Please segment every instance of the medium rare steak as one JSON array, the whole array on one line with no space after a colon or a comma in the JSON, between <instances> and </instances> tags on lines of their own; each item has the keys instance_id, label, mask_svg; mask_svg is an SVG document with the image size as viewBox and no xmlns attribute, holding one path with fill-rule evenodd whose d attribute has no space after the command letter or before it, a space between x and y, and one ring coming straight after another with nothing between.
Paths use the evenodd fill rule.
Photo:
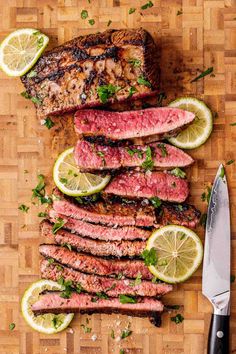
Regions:
<instances>
[{"instance_id":1,"label":"medium rare steak","mask_svg":"<svg viewBox=\"0 0 236 354\"><path fill-rule=\"evenodd\" d=\"M70 216L77 219L98 224L105 224L109 226L142 226L146 227L153 226L155 222L155 211L153 207L148 205L142 205L142 203L128 204L126 205L115 201L111 203L108 203L103 200L101 200L95 203L87 204L80 204L72 198L66 198L62 193L55 189L53 193L56 197L53 202L53 208L57 213L62 214L66 216Z\"/></svg>"},{"instance_id":2,"label":"medium rare steak","mask_svg":"<svg viewBox=\"0 0 236 354\"><path fill-rule=\"evenodd\" d=\"M142 29L138 29L132 30L125 29L121 30L108 30L102 33L92 34L76 38L42 55L32 70L37 74L33 76L27 75L22 76L22 81L29 96L36 99L38 103L36 105L38 118L43 119L49 115L58 114L86 107L100 106L108 102L123 101L131 98L135 99L153 94L159 88L158 83L158 51L149 33Z\"/></svg>"},{"instance_id":3,"label":"medium rare steak","mask_svg":"<svg viewBox=\"0 0 236 354\"><path fill-rule=\"evenodd\" d=\"M73 248L80 252L80 251L94 255L99 256L128 257L132 257L139 256L144 250L146 245L145 241L105 241L95 240L88 238L82 237L77 234L73 234L67 231L62 229L58 230L54 235L53 230L53 225L46 221L41 222L41 230L42 236L51 238L56 243L60 245L69 245Z\"/></svg>"},{"instance_id":4,"label":"medium rare steak","mask_svg":"<svg viewBox=\"0 0 236 354\"><path fill-rule=\"evenodd\" d=\"M44 244L39 246L39 250L40 254L47 258L53 259L62 264L85 273L95 274L109 276L119 275L124 276L128 278L135 278L140 275L142 279L150 280L154 277L150 272L147 267L142 260L135 260L123 259L114 261L113 259L105 259L71 251L69 249L55 245Z\"/></svg>"},{"instance_id":5,"label":"medium rare steak","mask_svg":"<svg viewBox=\"0 0 236 354\"><path fill-rule=\"evenodd\" d=\"M146 158L147 152L151 150L153 165L155 169L169 169L175 167L187 167L193 163L193 159L187 154L181 150L171 145L158 142L142 146L136 145L124 147L115 147L98 144L94 144L80 139L75 146L74 154L75 160L80 170L91 172L98 170L116 170L122 168L142 168Z\"/></svg>"},{"instance_id":6,"label":"medium rare steak","mask_svg":"<svg viewBox=\"0 0 236 354\"><path fill-rule=\"evenodd\" d=\"M52 223L56 222L58 218L63 219L64 223L63 227L68 230L78 233L82 236L105 241L110 241L133 240L140 239L144 240L148 239L152 231L144 230L144 229L132 226L109 227L104 225L94 224L90 223L70 217L66 217L62 214L57 214L52 208L49 212L49 219Z\"/></svg>"},{"instance_id":7,"label":"medium rare steak","mask_svg":"<svg viewBox=\"0 0 236 354\"><path fill-rule=\"evenodd\" d=\"M133 284L132 280L127 279L123 279L119 280L108 277L103 276L86 274L66 267L59 264L55 262L51 264L46 260L42 260L40 267L41 274L42 278L57 281L62 278L66 281L70 280L75 288L79 283L85 291L90 293L105 292L109 296L113 297L117 297L122 294L126 295L135 296L148 296L153 297L166 294L172 290L172 286L164 283L153 283L150 281L143 280L140 284L137 285Z\"/></svg>"},{"instance_id":8,"label":"medium rare steak","mask_svg":"<svg viewBox=\"0 0 236 354\"><path fill-rule=\"evenodd\" d=\"M41 295L38 301L32 305L32 309L35 314L52 313L70 313L77 312L84 314L105 313L107 314L116 313L139 317L150 317L160 315L164 308L163 304L159 300L148 297L137 298L135 303L130 303L122 304L118 298L101 299L99 298L95 301L92 295L82 293L78 294L74 292L69 299L65 299L60 296L60 292L48 292Z\"/></svg>"},{"instance_id":9,"label":"medium rare steak","mask_svg":"<svg viewBox=\"0 0 236 354\"><path fill-rule=\"evenodd\" d=\"M176 177L168 173L162 172L154 172L148 171L147 173L137 172L130 172L122 173L114 177L104 190L103 193L107 195L116 195L125 197L136 198L146 198L157 197L164 201L177 202L181 203L185 201L188 196L189 192L189 188L187 180Z\"/></svg>"},{"instance_id":10,"label":"medium rare steak","mask_svg":"<svg viewBox=\"0 0 236 354\"><path fill-rule=\"evenodd\" d=\"M77 111L75 115L75 131L79 136L88 137L95 136L101 140L102 138L114 141L118 140L143 138L148 137L147 141L156 141L178 133L180 129L194 120L194 114L190 112L175 108L167 107L160 108L150 108L142 110L119 112L113 112L97 110L87 110Z\"/></svg>"}]
</instances>

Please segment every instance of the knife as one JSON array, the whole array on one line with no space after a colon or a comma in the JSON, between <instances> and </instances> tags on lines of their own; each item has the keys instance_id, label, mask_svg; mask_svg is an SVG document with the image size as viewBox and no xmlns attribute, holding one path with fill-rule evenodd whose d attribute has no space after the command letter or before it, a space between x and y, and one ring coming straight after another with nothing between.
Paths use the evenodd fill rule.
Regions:
<instances>
[{"instance_id":1,"label":"knife","mask_svg":"<svg viewBox=\"0 0 236 354\"><path fill-rule=\"evenodd\" d=\"M208 344L208 354L229 354L229 328L230 306L230 242L231 237L230 232L230 218L229 199L227 182L224 167L221 163L218 169L213 185L209 204L208 208L205 239L202 287L202 293L206 296L213 306L214 311L212 315L209 333Z\"/></svg>"}]
</instances>

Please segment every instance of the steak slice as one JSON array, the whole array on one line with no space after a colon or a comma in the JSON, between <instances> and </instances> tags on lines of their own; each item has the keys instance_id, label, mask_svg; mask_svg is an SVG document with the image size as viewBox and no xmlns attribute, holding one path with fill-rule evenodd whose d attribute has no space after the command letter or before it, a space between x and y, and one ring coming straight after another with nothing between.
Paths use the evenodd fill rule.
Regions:
<instances>
[{"instance_id":1,"label":"steak slice","mask_svg":"<svg viewBox=\"0 0 236 354\"><path fill-rule=\"evenodd\" d=\"M82 236L105 241L110 241L133 240L139 239L143 240L147 240L152 232L144 229L132 226L114 227L109 227L104 225L94 224L90 223L70 217L65 217L64 215L56 213L52 208L49 212L49 219L52 223L56 223L58 218L63 219L64 223L63 227L68 230L78 233Z\"/></svg>"},{"instance_id":2,"label":"steak slice","mask_svg":"<svg viewBox=\"0 0 236 354\"><path fill-rule=\"evenodd\" d=\"M171 224L178 225L180 225L193 229L198 225L200 220L201 212L192 205L184 203L185 204L173 204L163 203L159 213L157 213L157 223L156 227L160 226L159 227Z\"/></svg>"},{"instance_id":3,"label":"steak slice","mask_svg":"<svg viewBox=\"0 0 236 354\"><path fill-rule=\"evenodd\" d=\"M73 286L76 287L79 283L84 291L91 293L106 293L107 296L116 297L122 294L133 296L146 296L155 297L160 295L164 295L172 290L172 286L164 283L153 283L149 281L143 280L139 285L134 285L132 280L127 279L123 279L119 280L97 275L86 274L66 267L56 263L55 262L51 264L46 260L42 260L40 267L41 274L42 278L57 281L62 278L66 281L72 281Z\"/></svg>"},{"instance_id":4,"label":"steak slice","mask_svg":"<svg viewBox=\"0 0 236 354\"><path fill-rule=\"evenodd\" d=\"M119 275L120 276L124 276L128 278L135 278L141 276L142 279L150 280L154 277L150 272L147 266L145 266L144 262L140 260L128 260L130 259L118 260L106 259L75 252L63 247L55 245L43 244L39 246L39 250L40 254L47 258L53 259L62 264L85 273L102 275L109 276Z\"/></svg>"},{"instance_id":5,"label":"steak slice","mask_svg":"<svg viewBox=\"0 0 236 354\"><path fill-rule=\"evenodd\" d=\"M62 246L66 244L70 246L80 252L80 251L94 255L99 256L108 256L119 257L133 257L138 256L142 253L145 248L146 244L144 241L105 241L95 240L88 238L82 237L77 234L73 234L67 231L62 229L58 230L56 234L53 233L53 225L46 221L41 222L41 230L42 236L52 238L54 242Z\"/></svg>"},{"instance_id":6,"label":"steak slice","mask_svg":"<svg viewBox=\"0 0 236 354\"><path fill-rule=\"evenodd\" d=\"M108 314L115 313L138 317L152 317L158 315L160 316L164 309L164 305L159 300L147 297L136 298L137 303L130 303L122 304L118 298L100 299L99 297L95 303L92 295L82 293L80 294L73 292L69 299L65 299L60 296L60 292L48 292L41 295L38 301L33 304L31 308L35 315L47 313L72 313L77 312L84 314L104 313Z\"/></svg>"},{"instance_id":7,"label":"steak slice","mask_svg":"<svg viewBox=\"0 0 236 354\"><path fill-rule=\"evenodd\" d=\"M151 95L155 93L158 87L159 74L157 53L158 55L158 50L152 38L149 33L142 29L124 29L120 30L108 30L102 33L92 34L76 38L42 55L33 68L36 73L34 76L24 75L21 79L25 87L28 94L32 97L37 98L38 104L36 104L38 118L42 119L50 115L60 114L82 108L87 107L100 106L106 103L120 102L131 98L134 99ZM143 83L142 79L145 79L147 83Z\"/></svg>"},{"instance_id":8,"label":"steak slice","mask_svg":"<svg viewBox=\"0 0 236 354\"><path fill-rule=\"evenodd\" d=\"M187 180L176 177L168 173L162 172L149 172L145 173L139 172L125 172L127 173L122 173L114 177L104 190L103 193L107 195L116 195L124 197L137 198L146 198L157 197L164 201L175 202L184 202L188 196L189 192L189 188Z\"/></svg>"},{"instance_id":9,"label":"steak slice","mask_svg":"<svg viewBox=\"0 0 236 354\"><path fill-rule=\"evenodd\" d=\"M99 138L103 137L106 139L114 141L119 140L141 138L148 137L148 141L155 141L177 134L179 130L194 120L194 114L190 112L175 108L167 107L163 107L161 108L150 108L142 110L118 112L113 112L97 110L87 110L77 111L75 115L75 130L78 135L86 137L95 136Z\"/></svg>"},{"instance_id":10,"label":"steak slice","mask_svg":"<svg viewBox=\"0 0 236 354\"><path fill-rule=\"evenodd\" d=\"M95 144L83 140L79 140L76 145L74 152L74 157L78 166L81 170L91 172L99 170L116 170L122 168L138 168L142 166L146 158L147 149L151 149L152 155L152 159L155 169L170 169L174 167L187 167L193 163L193 159L187 154L174 146L162 143L154 143L147 146L141 146L137 145L124 147L118 147Z\"/></svg>"},{"instance_id":11,"label":"steak slice","mask_svg":"<svg viewBox=\"0 0 236 354\"><path fill-rule=\"evenodd\" d=\"M53 209L58 213L63 215L68 216L81 220L98 224L105 224L109 226L134 226L149 227L154 225L155 221L155 211L153 207L148 205L142 205L142 203L129 204L125 205L115 201L111 203L108 203L103 200L98 201L98 202L85 205L86 204L81 205L72 198L66 198L62 193L55 189L53 193L55 197L53 203Z\"/></svg>"}]
</instances>

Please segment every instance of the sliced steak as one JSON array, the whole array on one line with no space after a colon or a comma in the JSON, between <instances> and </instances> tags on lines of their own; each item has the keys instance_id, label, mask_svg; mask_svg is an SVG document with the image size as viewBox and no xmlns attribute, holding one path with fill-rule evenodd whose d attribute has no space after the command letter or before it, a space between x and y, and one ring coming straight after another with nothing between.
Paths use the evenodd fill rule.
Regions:
<instances>
[{"instance_id":1,"label":"sliced steak","mask_svg":"<svg viewBox=\"0 0 236 354\"><path fill-rule=\"evenodd\" d=\"M144 249L146 245L145 241L105 241L95 240L88 238L82 237L77 234L73 234L65 230L61 229L56 232L56 234L53 233L53 225L46 221L41 222L41 228L42 236L52 238L54 242L60 245L69 245L76 250L98 256L102 256L125 257L131 257L140 256Z\"/></svg>"},{"instance_id":2,"label":"sliced steak","mask_svg":"<svg viewBox=\"0 0 236 354\"><path fill-rule=\"evenodd\" d=\"M149 172L145 173L139 172L125 172L127 173L122 173L114 177L104 190L103 193L107 195L116 195L125 197L136 198L146 198L157 197L164 201L177 202L181 203L185 201L188 196L189 192L189 188L187 180L176 177L168 173L162 172Z\"/></svg>"},{"instance_id":3,"label":"sliced steak","mask_svg":"<svg viewBox=\"0 0 236 354\"><path fill-rule=\"evenodd\" d=\"M58 246L54 245L44 244L39 246L39 250L40 254L47 258L53 259L62 264L85 273L102 275L109 276L124 276L128 278L135 278L140 275L142 279L151 280L153 276L148 269L148 267L144 265L144 262L140 260L128 260L130 259L118 260L106 259L75 252L63 247Z\"/></svg>"},{"instance_id":4,"label":"sliced steak","mask_svg":"<svg viewBox=\"0 0 236 354\"><path fill-rule=\"evenodd\" d=\"M79 168L85 171L109 170L116 170L122 168L141 168L146 158L147 153L147 149L151 149L152 155L152 159L155 169L169 169L175 167L187 167L193 163L193 159L187 154L174 146L162 143L155 143L145 146L141 146L137 145L124 147L115 147L98 144L94 144L83 140L79 140L75 148L74 153L75 160Z\"/></svg>"},{"instance_id":5,"label":"sliced steak","mask_svg":"<svg viewBox=\"0 0 236 354\"><path fill-rule=\"evenodd\" d=\"M86 274L60 265L61 264L54 263L50 264L46 259L41 262L40 269L42 278L57 281L62 278L66 281L72 281L73 286L80 284L85 291L91 293L105 293L109 296L113 297L117 297L122 294L133 296L146 296L155 297L160 295L164 295L172 290L172 286L167 284L161 283L153 283L149 281L144 280L138 285L134 285L132 281L128 279L122 279L120 280L102 276Z\"/></svg>"},{"instance_id":6,"label":"sliced steak","mask_svg":"<svg viewBox=\"0 0 236 354\"><path fill-rule=\"evenodd\" d=\"M170 225L168 224L181 225L190 228L194 229L198 225L200 220L201 212L192 205L186 204L187 203L181 204L172 204L164 203L157 214L157 223L156 227L161 226Z\"/></svg>"},{"instance_id":7,"label":"sliced steak","mask_svg":"<svg viewBox=\"0 0 236 354\"><path fill-rule=\"evenodd\" d=\"M65 299L60 296L60 292L48 292L41 295L38 301L33 304L32 307L33 312L37 315L47 313L72 313L77 312L84 314L104 313L108 314L115 313L138 317L150 317L159 315L163 312L164 306L159 300L147 297L137 298L135 303L130 303L122 304L118 298L98 299L95 303L93 295L80 293L82 294L73 293L69 299Z\"/></svg>"},{"instance_id":8,"label":"sliced steak","mask_svg":"<svg viewBox=\"0 0 236 354\"><path fill-rule=\"evenodd\" d=\"M86 137L94 136L114 141L126 139L134 139L148 137L148 140L156 141L176 134L182 128L194 120L194 114L180 109L168 107L164 107L162 108L150 108L142 110L119 112L114 112L95 110L89 110L77 111L75 115L75 130L78 135Z\"/></svg>"},{"instance_id":9,"label":"sliced steak","mask_svg":"<svg viewBox=\"0 0 236 354\"><path fill-rule=\"evenodd\" d=\"M102 200L92 204L82 205L77 202L72 198L67 198L60 193L56 188L53 193L56 197L53 203L53 209L58 213L63 215L68 216L81 220L98 224L105 224L109 226L138 226L149 227L154 225L155 221L155 211L153 207L148 205L142 205L142 203L130 204L125 205L117 202L108 203Z\"/></svg>"},{"instance_id":10,"label":"sliced steak","mask_svg":"<svg viewBox=\"0 0 236 354\"><path fill-rule=\"evenodd\" d=\"M108 30L102 33L92 34L76 38L42 55L33 68L36 73L34 76L24 75L21 79L29 95L36 98L40 103L36 105L38 117L42 119L49 115L58 114L86 107L100 106L108 102L121 102L130 98L134 99L147 96L154 94L158 87L158 61L157 57L158 51L150 34L142 29L123 29L121 30Z\"/></svg>"},{"instance_id":11,"label":"sliced steak","mask_svg":"<svg viewBox=\"0 0 236 354\"><path fill-rule=\"evenodd\" d=\"M65 217L64 215L56 213L52 208L49 212L49 220L54 223L56 222L58 218L62 219L64 222L64 228L73 232L79 233L81 236L88 237L105 241L110 241L133 240L139 239L143 240L147 240L152 232L144 229L132 226L114 227L109 227L104 225L94 224L80 220L70 217Z\"/></svg>"}]
</instances>

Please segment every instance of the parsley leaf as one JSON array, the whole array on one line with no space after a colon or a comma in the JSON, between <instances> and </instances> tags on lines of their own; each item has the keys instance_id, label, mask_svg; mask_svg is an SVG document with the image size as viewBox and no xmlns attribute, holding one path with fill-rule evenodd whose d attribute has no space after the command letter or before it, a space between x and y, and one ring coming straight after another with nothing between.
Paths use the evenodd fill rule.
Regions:
<instances>
[{"instance_id":1,"label":"parsley leaf","mask_svg":"<svg viewBox=\"0 0 236 354\"><path fill-rule=\"evenodd\" d=\"M41 174L40 173L37 177L39 182L37 186L33 189L32 190L32 199L35 198L37 198L40 202L42 204L51 204L52 202L52 201L51 197L46 197L45 194L45 187L46 185L44 180L44 176Z\"/></svg>"},{"instance_id":2,"label":"parsley leaf","mask_svg":"<svg viewBox=\"0 0 236 354\"><path fill-rule=\"evenodd\" d=\"M38 217L47 217L48 214L45 212L39 212L38 215Z\"/></svg>"},{"instance_id":3,"label":"parsley leaf","mask_svg":"<svg viewBox=\"0 0 236 354\"><path fill-rule=\"evenodd\" d=\"M168 154L165 144L161 143L158 143L157 146L160 150L161 148L161 153L162 157L164 157L168 156Z\"/></svg>"},{"instance_id":4,"label":"parsley leaf","mask_svg":"<svg viewBox=\"0 0 236 354\"><path fill-rule=\"evenodd\" d=\"M32 102L36 104L37 105L41 105L42 104L42 100L36 96L34 97L32 97L30 98Z\"/></svg>"},{"instance_id":5,"label":"parsley leaf","mask_svg":"<svg viewBox=\"0 0 236 354\"><path fill-rule=\"evenodd\" d=\"M162 202L158 197L152 197L148 200L150 200L152 204L155 208L159 208L161 206Z\"/></svg>"},{"instance_id":6,"label":"parsley leaf","mask_svg":"<svg viewBox=\"0 0 236 354\"><path fill-rule=\"evenodd\" d=\"M154 247L153 246L150 250L146 249L142 252L141 256L144 260L144 262L146 266L153 265L153 266L157 265L157 255L156 251Z\"/></svg>"},{"instance_id":7,"label":"parsley leaf","mask_svg":"<svg viewBox=\"0 0 236 354\"><path fill-rule=\"evenodd\" d=\"M147 86L147 87L151 88L151 83L144 78L144 76L139 76L137 80L137 82L141 85Z\"/></svg>"},{"instance_id":8,"label":"parsley leaf","mask_svg":"<svg viewBox=\"0 0 236 354\"><path fill-rule=\"evenodd\" d=\"M230 123L230 126L236 126L236 122L232 123Z\"/></svg>"},{"instance_id":9,"label":"parsley leaf","mask_svg":"<svg viewBox=\"0 0 236 354\"><path fill-rule=\"evenodd\" d=\"M221 169L219 177L223 179L225 175L225 170L223 165L221 168Z\"/></svg>"},{"instance_id":10,"label":"parsley leaf","mask_svg":"<svg viewBox=\"0 0 236 354\"><path fill-rule=\"evenodd\" d=\"M158 94L157 97L157 103L159 107L162 107L163 101L163 100L167 98L167 96L165 92L162 92Z\"/></svg>"},{"instance_id":11,"label":"parsley leaf","mask_svg":"<svg viewBox=\"0 0 236 354\"><path fill-rule=\"evenodd\" d=\"M213 186L207 186L207 192L203 192L201 196L201 200L203 201L207 201L205 202L209 203L211 195L212 187Z\"/></svg>"},{"instance_id":12,"label":"parsley leaf","mask_svg":"<svg viewBox=\"0 0 236 354\"><path fill-rule=\"evenodd\" d=\"M134 331L130 330L130 322L128 328L122 331L121 335L121 339L124 339L131 335L133 332Z\"/></svg>"},{"instance_id":13,"label":"parsley leaf","mask_svg":"<svg viewBox=\"0 0 236 354\"><path fill-rule=\"evenodd\" d=\"M66 247L67 248L71 251L72 250L72 246L68 243L64 243L63 242L62 247ZM58 231L58 230L57 229L57 231ZM55 233L56 233L56 232L55 231Z\"/></svg>"},{"instance_id":14,"label":"parsley leaf","mask_svg":"<svg viewBox=\"0 0 236 354\"><path fill-rule=\"evenodd\" d=\"M23 212L27 213L29 209L29 207L23 204L19 206L18 209Z\"/></svg>"},{"instance_id":15,"label":"parsley leaf","mask_svg":"<svg viewBox=\"0 0 236 354\"><path fill-rule=\"evenodd\" d=\"M52 323L54 328L57 329L61 326L63 322L60 318L59 316L61 315L54 315L53 320L52 318Z\"/></svg>"},{"instance_id":16,"label":"parsley leaf","mask_svg":"<svg viewBox=\"0 0 236 354\"><path fill-rule=\"evenodd\" d=\"M91 333L92 329L93 328L88 327L87 325L81 324L81 328L83 329L84 333Z\"/></svg>"},{"instance_id":17,"label":"parsley leaf","mask_svg":"<svg viewBox=\"0 0 236 354\"><path fill-rule=\"evenodd\" d=\"M130 281L130 284L128 285L132 286L136 286L141 284L142 278L142 276L139 272L138 274L135 279L135 280Z\"/></svg>"},{"instance_id":18,"label":"parsley leaf","mask_svg":"<svg viewBox=\"0 0 236 354\"><path fill-rule=\"evenodd\" d=\"M55 124L51 119L47 117L44 121L43 125L45 126L49 129L51 129Z\"/></svg>"},{"instance_id":19,"label":"parsley leaf","mask_svg":"<svg viewBox=\"0 0 236 354\"><path fill-rule=\"evenodd\" d=\"M108 27L111 25L112 21L110 19L107 24L107 28Z\"/></svg>"},{"instance_id":20,"label":"parsley leaf","mask_svg":"<svg viewBox=\"0 0 236 354\"><path fill-rule=\"evenodd\" d=\"M233 283L235 282L236 276L235 275L231 275L230 278L230 282Z\"/></svg>"},{"instance_id":21,"label":"parsley leaf","mask_svg":"<svg viewBox=\"0 0 236 354\"><path fill-rule=\"evenodd\" d=\"M124 304L129 303L137 303L137 300L133 297L124 295L120 295L119 298L120 303Z\"/></svg>"},{"instance_id":22,"label":"parsley leaf","mask_svg":"<svg viewBox=\"0 0 236 354\"><path fill-rule=\"evenodd\" d=\"M136 10L136 8L130 8L128 13L131 14L135 12Z\"/></svg>"},{"instance_id":23,"label":"parsley leaf","mask_svg":"<svg viewBox=\"0 0 236 354\"><path fill-rule=\"evenodd\" d=\"M114 339L115 339L115 334L113 328L111 331L111 338Z\"/></svg>"},{"instance_id":24,"label":"parsley leaf","mask_svg":"<svg viewBox=\"0 0 236 354\"><path fill-rule=\"evenodd\" d=\"M200 221L200 225L204 227L206 226L207 218L207 214L205 213L204 212L201 216Z\"/></svg>"},{"instance_id":25,"label":"parsley leaf","mask_svg":"<svg viewBox=\"0 0 236 354\"><path fill-rule=\"evenodd\" d=\"M82 10L81 13L81 17L82 19L86 19L88 16L88 11L86 10Z\"/></svg>"},{"instance_id":26,"label":"parsley leaf","mask_svg":"<svg viewBox=\"0 0 236 354\"><path fill-rule=\"evenodd\" d=\"M52 229L53 233L53 234L57 234L55 233L64 226L65 222L62 218L57 218L56 224L55 222Z\"/></svg>"},{"instance_id":27,"label":"parsley leaf","mask_svg":"<svg viewBox=\"0 0 236 354\"><path fill-rule=\"evenodd\" d=\"M133 86L132 85L129 89L129 96L127 97L132 97L135 92L137 92L137 89Z\"/></svg>"},{"instance_id":28,"label":"parsley leaf","mask_svg":"<svg viewBox=\"0 0 236 354\"><path fill-rule=\"evenodd\" d=\"M195 82L204 77L212 73L213 71L213 67L211 67L209 68L203 72L195 78L189 82L191 83Z\"/></svg>"},{"instance_id":29,"label":"parsley leaf","mask_svg":"<svg viewBox=\"0 0 236 354\"><path fill-rule=\"evenodd\" d=\"M177 177L184 179L186 177L186 173L178 167L177 167L169 172L171 173L171 174Z\"/></svg>"},{"instance_id":30,"label":"parsley leaf","mask_svg":"<svg viewBox=\"0 0 236 354\"><path fill-rule=\"evenodd\" d=\"M177 324L182 323L184 319L184 317L180 314L175 315L177 316L171 317L171 321L175 322Z\"/></svg>"},{"instance_id":31,"label":"parsley leaf","mask_svg":"<svg viewBox=\"0 0 236 354\"><path fill-rule=\"evenodd\" d=\"M230 165L234 163L236 161L232 159L228 161L227 160L226 165Z\"/></svg>"},{"instance_id":32,"label":"parsley leaf","mask_svg":"<svg viewBox=\"0 0 236 354\"><path fill-rule=\"evenodd\" d=\"M95 20L93 19L89 19L89 21L88 21L91 26L95 24Z\"/></svg>"},{"instance_id":33,"label":"parsley leaf","mask_svg":"<svg viewBox=\"0 0 236 354\"><path fill-rule=\"evenodd\" d=\"M141 9L144 10L148 8L151 8L153 5L152 1L149 1L149 2L141 6Z\"/></svg>"},{"instance_id":34,"label":"parsley leaf","mask_svg":"<svg viewBox=\"0 0 236 354\"><path fill-rule=\"evenodd\" d=\"M9 323L9 328L11 331L14 330L15 326L15 323L11 323L10 325Z\"/></svg>"},{"instance_id":35,"label":"parsley leaf","mask_svg":"<svg viewBox=\"0 0 236 354\"><path fill-rule=\"evenodd\" d=\"M129 63L134 67L140 67L141 63L141 60L135 58L131 58L128 60L128 64Z\"/></svg>"},{"instance_id":36,"label":"parsley leaf","mask_svg":"<svg viewBox=\"0 0 236 354\"><path fill-rule=\"evenodd\" d=\"M152 151L150 147L151 146L148 146L145 152L146 154L146 158L144 162L143 161L142 166L146 171L148 170L152 170L154 166L154 163L152 159Z\"/></svg>"},{"instance_id":37,"label":"parsley leaf","mask_svg":"<svg viewBox=\"0 0 236 354\"><path fill-rule=\"evenodd\" d=\"M33 78L33 77L37 76L37 72L35 70L31 70L27 75L27 78Z\"/></svg>"},{"instance_id":38,"label":"parsley leaf","mask_svg":"<svg viewBox=\"0 0 236 354\"><path fill-rule=\"evenodd\" d=\"M25 92L21 92L21 96L27 99L30 99L31 97L28 92L24 91Z\"/></svg>"},{"instance_id":39,"label":"parsley leaf","mask_svg":"<svg viewBox=\"0 0 236 354\"><path fill-rule=\"evenodd\" d=\"M133 149L127 148L126 150L128 154L132 157L133 157L136 153L139 159L140 157L140 160L143 156L144 152L141 150L135 148Z\"/></svg>"},{"instance_id":40,"label":"parsley leaf","mask_svg":"<svg viewBox=\"0 0 236 354\"><path fill-rule=\"evenodd\" d=\"M98 87L97 90L98 95L101 102L105 104L106 102L107 104L108 99L112 97L115 93L121 89L121 87L115 86L111 84L107 84L109 85L103 85Z\"/></svg>"}]
</instances>

